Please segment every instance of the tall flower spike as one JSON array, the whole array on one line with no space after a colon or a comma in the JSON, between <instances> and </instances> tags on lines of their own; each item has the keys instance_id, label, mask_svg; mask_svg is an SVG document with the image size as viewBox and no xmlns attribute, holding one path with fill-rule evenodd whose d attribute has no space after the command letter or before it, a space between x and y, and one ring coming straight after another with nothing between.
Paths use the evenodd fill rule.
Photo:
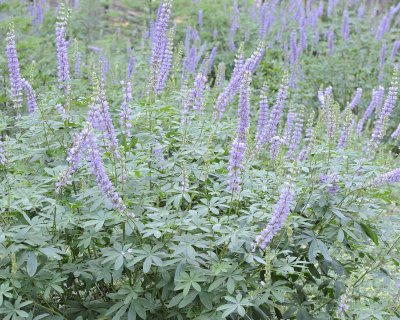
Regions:
<instances>
[{"instance_id":1,"label":"tall flower spike","mask_svg":"<svg viewBox=\"0 0 400 320\"><path fill-rule=\"evenodd\" d=\"M197 111L201 111L203 109L204 91L206 87L207 78L204 74L200 73L196 77L194 81L193 87L188 91L185 99L183 103L183 107L181 124L183 125L189 123L188 114L189 116L190 108Z\"/></svg>"},{"instance_id":2,"label":"tall flower spike","mask_svg":"<svg viewBox=\"0 0 400 320\"><path fill-rule=\"evenodd\" d=\"M369 185L377 187L385 184L394 183L400 182L400 168L398 168L391 171L380 175L376 177L373 181L369 183Z\"/></svg>"},{"instance_id":3,"label":"tall flower spike","mask_svg":"<svg viewBox=\"0 0 400 320\"><path fill-rule=\"evenodd\" d=\"M302 136L303 125L304 119L303 109L302 106L296 118L296 122L294 128L293 133L291 137L288 151L286 155L287 160L288 159L293 159L294 155L294 152L298 149Z\"/></svg>"},{"instance_id":4,"label":"tall flower spike","mask_svg":"<svg viewBox=\"0 0 400 320\"><path fill-rule=\"evenodd\" d=\"M6 54L8 62L9 75L11 90L12 98L14 105L14 107L18 108L22 106L22 82L20 72L20 68L17 53L15 39L15 34L13 21L11 21L9 25L9 29L7 33L6 40Z\"/></svg>"},{"instance_id":5,"label":"tall flower spike","mask_svg":"<svg viewBox=\"0 0 400 320\"><path fill-rule=\"evenodd\" d=\"M384 88L380 86L378 90L373 89L372 94L372 96L371 101L365 112L363 116L359 121L358 125L357 126L357 131L358 135L361 135L363 128L365 122L366 122L373 112L375 108L377 108L379 104L379 96L382 99Z\"/></svg>"},{"instance_id":6,"label":"tall flower spike","mask_svg":"<svg viewBox=\"0 0 400 320\"><path fill-rule=\"evenodd\" d=\"M302 149L299 153L297 158L297 162L300 163L306 160L311 150L314 138L314 136L315 130L313 125L314 117L314 112L311 112L310 114L307 122L305 135L304 140L304 145Z\"/></svg>"},{"instance_id":7,"label":"tall flower spike","mask_svg":"<svg viewBox=\"0 0 400 320\"><path fill-rule=\"evenodd\" d=\"M89 107L88 120L94 128L102 131L105 137L105 142L109 151L117 157L119 157L118 146L118 141L116 137L115 129L113 125L106 96L104 90L99 82L98 78L94 74L93 79L93 93Z\"/></svg>"},{"instance_id":8,"label":"tall flower spike","mask_svg":"<svg viewBox=\"0 0 400 320\"><path fill-rule=\"evenodd\" d=\"M67 159L68 165L67 169L63 171L60 175L56 184L56 191L58 194L63 186L67 185L72 174L77 170L81 163L83 155L87 147L88 143L88 138L91 133L92 135L92 129L88 122L81 132L74 137L72 147L68 151L68 155Z\"/></svg>"},{"instance_id":9,"label":"tall flower spike","mask_svg":"<svg viewBox=\"0 0 400 320\"><path fill-rule=\"evenodd\" d=\"M244 158L247 146L246 137L246 132L250 123L250 91L251 73L247 71L240 89L240 94L238 112L237 134L235 139L234 139L230 153L229 164L229 175L228 190L233 193L241 191L241 173L244 168L243 163Z\"/></svg>"},{"instance_id":10,"label":"tall flower spike","mask_svg":"<svg viewBox=\"0 0 400 320\"><path fill-rule=\"evenodd\" d=\"M22 86L24 90L27 97L27 99L28 109L29 113L35 113L37 108L36 95L31 85L26 79L22 79Z\"/></svg>"},{"instance_id":11,"label":"tall flower spike","mask_svg":"<svg viewBox=\"0 0 400 320\"><path fill-rule=\"evenodd\" d=\"M222 62L221 61L218 65L216 78L215 81L215 87L220 88L222 87L225 81L225 64Z\"/></svg>"},{"instance_id":12,"label":"tall flower spike","mask_svg":"<svg viewBox=\"0 0 400 320\"><path fill-rule=\"evenodd\" d=\"M391 138L395 139L399 137L400 135L400 122L396 129L391 135Z\"/></svg>"},{"instance_id":13,"label":"tall flower spike","mask_svg":"<svg viewBox=\"0 0 400 320\"><path fill-rule=\"evenodd\" d=\"M101 190L106 197L109 198L112 203L114 208L119 211L122 212L126 210L126 208L122 200L119 195L116 191L112 183L107 175L103 162L102 162L96 138L92 131L89 131L87 146L88 150L88 154L87 158L91 172L96 178L96 181Z\"/></svg>"},{"instance_id":14,"label":"tall flower spike","mask_svg":"<svg viewBox=\"0 0 400 320\"><path fill-rule=\"evenodd\" d=\"M172 5L170 0L163 0L158 10L157 16L152 37L151 45L152 49L151 58L151 83L155 91L159 91L160 89L161 75L163 62L168 56L168 42L167 32L171 9Z\"/></svg>"},{"instance_id":15,"label":"tall flower spike","mask_svg":"<svg viewBox=\"0 0 400 320\"><path fill-rule=\"evenodd\" d=\"M171 29L167 37L167 44L163 53L161 63L161 68L160 68L156 86L155 90L157 94L161 93L165 86L172 66L173 48L174 29Z\"/></svg>"},{"instance_id":16,"label":"tall flower spike","mask_svg":"<svg viewBox=\"0 0 400 320\"><path fill-rule=\"evenodd\" d=\"M380 143L386 131L387 123L392 113L397 101L398 89L398 69L396 65L393 70L393 74L391 84L389 88L388 94L381 111L378 119L376 120L370 143L370 147L372 147L372 151L376 150Z\"/></svg>"},{"instance_id":17,"label":"tall flower spike","mask_svg":"<svg viewBox=\"0 0 400 320\"><path fill-rule=\"evenodd\" d=\"M294 186L290 183L286 183L284 186L270 222L266 225L265 229L261 231L260 235L255 240L257 246L259 246L263 251L272 240L274 236L278 233L283 226L290 212L290 207L294 199Z\"/></svg>"},{"instance_id":18,"label":"tall flower spike","mask_svg":"<svg viewBox=\"0 0 400 320\"><path fill-rule=\"evenodd\" d=\"M225 88L219 95L216 102L216 118L220 118L224 112L225 108L234 98L241 85L244 75L248 71L252 71L257 63L259 57L263 55L264 44L261 42L253 54L247 59L242 68L239 69L233 73L231 78L228 84Z\"/></svg>"},{"instance_id":19,"label":"tall flower spike","mask_svg":"<svg viewBox=\"0 0 400 320\"><path fill-rule=\"evenodd\" d=\"M261 90L259 106L259 111L257 127L255 138L256 142L256 144L260 141L262 134L264 131L268 121L268 98L267 96L268 86L265 84Z\"/></svg>"},{"instance_id":20,"label":"tall flower spike","mask_svg":"<svg viewBox=\"0 0 400 320\"><path fill-rule=\"evenodd\" d=\"M60 104L56 104L55 107L54 107L63 120L65 120L69 118L69 117L64 107Z\"/></svg>"},{"instance_id":21,"label":"tall flower spike","mask_svg":"<svg viewBox=\"0 0 400 320\"><path fill-rule=\"evenodd\" d=\"M328 32L328 45L329 55L332 56L334 55L334 32L332 28L330 28Z\"/></svg>"},{"instance_id":22,"label":"tall flower spike","mask_svg":"<svg viewBox=\"0 0 400 320\"><path fill-rule=\"evenodd\" d=\"M337 147L339 149L343 149L346 147L347 143L350 133L350 131L354 123L353 115L352 114L351 109L349 106L346 110L346 116L345 121L342 128L341 133Z\"/></svg>"},{"instance_id":23,"label":"tall flower spike","mask_svg":"<svg viewBox=\"0 0 400 320\"><path fill-rule=\"evenodd\" d=\"M279 89L277 93L276 101L270 113L269 119L264 131L261 136L259 143L256 147L259 151L264 144L269 142L276 134L277 127L281 119L286 100L288 95L288 74L285 70Z\"/></svg>"},{"instance_id":24,"label":"tall flower spike","mask_svg":"<svg viewBox=\"0 0 400 320\"><path fill-rule=\"evenodd\" d=\"M347 41L349 37L349 21L348 13L347 9L344 9L343 12L342 32L342 36L345 42L346 41Z\"/></svg>"},{"instance_id":25,"label":"tall flower spike","mask_svg":"<svg viewBox=\"0 0 400 320\"><path fill-rule=\"evenodd\" d=\"M132 125L131 123L132 111L129 105L132 99L132 86L130 81L125 82L121 81L122 88L123 92L123 100L121 105L120 114L120 123L122 131L126 138L129 139L131 138L131 131Z\"/></svg>"},{"instance_id":26,"label":"tall flower spike","mask_svg":"<svg viewBox=\"0 0 400 320\"><path fill-rule=\"evenodd\" d=\"M296 113L289 111L287 115L286 124L286 125L283 136L283 140L286 145L289 145L290 139L292 135L293 127L294 122L296 118Z\"/></svg>"},{"instance_id":27,"label":"tall flower spike","mask_svg":"<svg viewBox=\"0 0 400 320\"><path fill-rule=\"evenodd\" d=\"M352 101L350 102L349 106L348 106L350 110L353 110L359 103L361 99L362 94L362 90L361 88L357 88L355 95Z\"/></svg>"},{"instance_id":28,"label":"tall flower spike","mask_svg":"<svg viewBox=\"0 0 400 320\"><path fill-rule=\"evenodd\" d=\"M70 91L70 78L69 69L68 50L68 46L66 38L67 34L66 28L67 24L67 18L68 18L63 2L61 5L56 24L56 45L58 68L58 80L61 90L62 88L67 96Z\"/></svg>"}]
</instances>

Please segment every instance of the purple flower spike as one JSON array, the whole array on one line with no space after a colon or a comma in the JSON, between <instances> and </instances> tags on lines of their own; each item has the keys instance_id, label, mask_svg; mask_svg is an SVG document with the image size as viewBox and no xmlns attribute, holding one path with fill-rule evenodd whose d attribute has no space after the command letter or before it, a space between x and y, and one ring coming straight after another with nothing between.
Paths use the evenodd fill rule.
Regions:
<instances>
[{"instance_id":1,"label":"purple flower spike","mask_svg":"<svg viewBox=\"0 0 400 320\"><path fill-rule=\"evenodd\" d=\"M129 58L127 74L127 78L129 81L132 77L133 72L134 74L135 66L135 58L132 56L129 57Z\"/></svg>"},{"instance_id":2,"label":"purple flower spike","mask_svg":"<svg viewBox=\"0 0 400 320\"><path fill-rule=\"evenodd\" d=\"M328 34L328 43L329 55L332 56L333 56L334 52L334 32L332 28L330 28Z\"/></svg>"},{"instance_id":3,"label":"purple flower spike","mask_svg":"<svg viewBox=\"0 0 400 320\"><path fill-rule=\"evenodd\" d=\"M375 178L370 184L371 185L377 187L385 184L394 183L400 182L400 168L398 168L384 174L382 174Z\"/></svg>"},{"instance_id":4,"label":"purple flower spike","mask_svg":"<svg viewBox=\"0 0 400 320\"><path fill-rule=\"evenodd\" d=\"M228 190L233 193L241 191L241 180L240 175L244 167L242 163L243 162L247 146L246 139L246 132L249 127L250 121L250 90L251 74L248 70L244 76L243 82L240 88L238 115L237 135L232 145L229 161L229 175Z\"/></svg>"},{"instance_id":5,"label":"purple flower spike","mask_svg":"<svg viewBox=\"0 0 400 320\"><path fill-rule=\"evenodd\" d=\"M96 178L96 181L101 190L106 197L109 198L112 203L114 208L119 211L122 212L126 210L126 208L122 200L116 191L112 183L107 175L103 162L102 162L96 138L92 131L90 131L88 137L87 142L88 154L87 158L91 172Z\"/></svg>"},{"instance_id":6,"label":"purple flower spike","mask_svg":"<svg viewBox=\"0 0 400 320\"><path fill-rule=\"evenodd\" d=\"M374 129L372 135L370 144L374 151L378 147L386 131L386 125L392 113L397 101L398 89L398 68L394 66L392 79L387 96L381 111L378 119L376 120Z\"/></svg>"},{"instance_id":7,"label":"purple flower spike","mask_svg":"<svg viewBox=\"0 0 400 320\"><path fill-rule=\"evenodd\" d=\"M69 119L69 117L65 109L61 104L56 104L58 105L54 105L56 106L54 107L63 120Z\"/></svg>"},{"instance_id":8,"label":"purple flower spike","mask_svg":"<svg viewBox=\"0 0 400 320\"><path fill-rule=\"evenodd\" d=\"M244 75L246 71L253 71L254 68L259 60L260 56L262 56L264 51L264 46L261 42L256 50L246 61L243 66L244 67L239 67L235 68L231 78L228 84L225 88L220 94L217 99L216 106L216 118L220 118L224 112L225 108L234 98L241 85Z\"/></svg>"},{"instance_id":9,"label":"purple flower spike","mask_svg":"<svg viewBox=\"0 0 400 320\"><path fill-rule=\"evenodd\" d=\"M61 90L62 88L67 96L70 91L70 78L69 69L68 50L68 46L66 38L67 34L66 28L67 22L67 18L64 12L65 9L63 4L61 4L60 11L56 24L56 45L58 68L58 80Z\"/></svg>"},{"instance_id":10,"label":"purple flower spike","mask_svg":"<svg viewBox=\"0 0 400 320\"><path fill-rule=\"evenodd\" d=\"M167 32L171 9L171 0L164 0L158 10L154 33L152 36L151 70L151 82L156 93L159 94L163 89L170 69L172 50L172 44L167 35Z\"/></svg>"},{"instance_id":11,"label":"purple flower spike","mask_svg":"<svg viewBox=\"0 0 400 320\"><path fill-rule=\"evenodd\" d=\"M121 83L123 91L123 100L121 105L120 114L120 125L123 133L127 139L131 138L131 133L132 123L131 125L132 112L131 107L130 109L129 104L132 100L132 86L130 81L125 82L123 80Z\"/></svg>"},{"instance_id":12,"label":"purple flower spike","mask_svg":"<svg viewBox=\"0 0 400 320\"><path fill-rule=\"evenodd\" d=\"M394 132L392 133L391 138L395 139L399 137L400 135L400 122L399 124Z\"/></svg>"},{"instance_id":13,"label":"purple flower spike","mask_svg":"<svg viewBox=\"0 0 400 320\"><path fill-rule=\"evenodd\" d=\"M256 244L264 251L267 246L271 242L273 238L280 230L283 226L290 212L290 207L294 199L294 186L290 183L286 183L284 186L277 204L273 215L270 221L266 226L264 230L262 230L260 235L255 240Z\"/></svg>"},{"instance_id":14,"label":"purple flower spike","mask_svg":"<svg viewBox=\"0 0 400 320\"><path fill-rule=\"evenodd\" d=\"M203 27L203 11L200 9L198 12L198 25L201 27Z\"/></svg>"},{"instance_id":15,"label":"purple flower spike","mask_svg":"<svg viewBox=\"0 0 400 320\"><path fill-rule=\"evenodd\" d=\"M342 36L345 42L346 41L347 41L349 37L349 24L348 19L349 21L348 13L347 9L344 9L343 14L342 32Z\"/></svg>"},{"instance_id":16,"label":"purple flower spike","mask_svg":"<svg viewBox=\"0 0 400 320\"><path fill-rule=\"evenodd\" d=\"M67 159L68 165L67 169L61 173L56 184L56 192L59 193L64 186L69 182L71 176L78 168L80 166L83 154L86 149L88 142L88 138L92 131L91 127L88 123L79 134L75 135L72 147L68 151L68 155Z\"/></svg>"},{"instance_id":17,"label":"purple flower spike","mask_svg":"<svg viewBox=\"0 0 400 320\"><path fill-rule=\"evenodd\" d=\"M391 53L390 59L393 61L395 58L399 49L400 49L400 40L398 40L394 42Z\"/></svg>"},{"instance_id":18,"label":"purple flower spike","mask_svg":"<svg viewBox=\"0 0 400 320\"><path fill-rule=\"evenodd\" d=\"M76 78L79 78L81 73L81 54L80 52L76 52L75 60L75 64L74 73Z\"/></svg>"},{"instance_id":19,"label":"purple flower spike","mask_svg":"<svg viewBox=\"0 0 400 320\"><path fill-rule=\"evenodd\" d=\"M290 142L288 151L286 155L287 160L288 159L293 159L294 153L298 148L302 137L303 123L304 121L303 116L303 112L300 112L298 116L297 117L293 133Z\"/></svg>"},{"instance_id":20,"label":"purple flower spike","mask_svg":"<svg viewBox=\"0 0 400 320\"><path fill-rule=\"evenodd\" d=\"M259 107L259 111L257 127L255 138L256 141L256 145L260 141L262 134L264 131L268 121L268 99L267 94L268 88L265 84L261 91Z\"/></svg>"},{"instance_id":21,"label":"purple flower spike","mask_svg":"<svg viewBox=\"0 0 400 320\"><path fill-rule=\"evenodd\" d=\"M346 147L347 143L350 133L350 131L353 125L354 125L354 121L352 113L350 107L348 107L346 111L346 118L342 128L341 134L339 140L337 147L339 149L343 149Z\"/></svg>"},{"instance_id":22,"label":"purple flower spike","mask_svg":"<svg viewBox=\"0 0 400 320\"><path fill-rule=\"evenodd\" d=\"M357 88L355 95L352 101L350 102L349 106L348 106L350 110L353 110L359 103L361 99L362 94L362 90L361 88Z\"/></svg>"},{"instance_id":23,"label":"purple flower spike","mask_svg":"<svg viewBox=\"0 0 400 320\"><path fill-rule=\"evenodd\" d=\"M283 113L283 111L288 94L288 74L286 71L281 82L280 87L277 93L276 101L270 113L269 119L264 131L259 139L259 143L256 147L258 151L264 144L269 142L276 134L277 128Z\"/></svg>"},{"instance_id":24,"label":"purple flower spike","mask_svg":"<svg viewBox=\"0 0 400 320\"><path fill-rule=\"evenodd\" d=\"M36 95L31 85L26 79L22 79L22 86L24 90L27 97L28 110L31 114L36 112L37 107L36 96Z\"/></svg>"},{"instance_id":25,"label":"purple flower spike","mask_svg":"<svg viewBox=\"0 0 400 320\"><path fill-rule=\"evenodd\" d=\"M119 158L118 145L118 141L116 137L115 129L113 125L111 116L109 110L109 106L105 95L104 90L98 82L98 79L95 78L96 84L95 83L94 93L90 105L88 115L88 120L94 128L102 131L106 139L104 139L108 149L115 157Z\"/></svg>"},{"instance_id":26,"label":"purple flower spike","mask_svg":"<svg viewBox=\"0 0 400 320\"><path fill-rule=\"evenodd\" d=\"M9 26L9 31L7 32L6 43L6 53L8 64L9 74L11 89L12 97L14 104L15 108L21 107L22 103L22 81L20 73L20 68L16 48L14 26L12 21Z\"/></svg>"},{"instance_id":27,"label":"purple flower spike","mask_svg":"<svg viewBox=\"0 0 400 320\"><path fill-rule=\"evenodd\" d=\"M325 184L326 186L326 191L331 194L335 194L339 191L339 187L340 188L338 184L339 180L339 176L336 172L331 174L325 175L321 175L320 179L321 183Z\"/></svg>"},{"instance_id":28,"label":"purple flower spike","mask_svg":"<svg viewBox=\"0 0 400 320\"><path fill-rule=\"evenodd\" d=\"M358 135L361 135L363 128L365 122L366 122L373 112L375 108L377 108L379 104L379 95L382 99L384 88L380 86L378 90L373 90L372 95L372 99L363 116L360 120L357 126L357 131Z\"/></svg>"}]
</instances>

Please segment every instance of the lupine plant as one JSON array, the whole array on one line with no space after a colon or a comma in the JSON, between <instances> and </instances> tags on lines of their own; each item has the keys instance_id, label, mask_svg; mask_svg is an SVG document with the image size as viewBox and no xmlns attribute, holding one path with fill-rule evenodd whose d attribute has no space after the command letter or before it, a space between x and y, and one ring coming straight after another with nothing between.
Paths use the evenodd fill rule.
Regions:
<instances>
[{"instance_id":1,"label":"lupine plant","mask_svg":"<svg viewBox=\"0 0 400 320\"><path fill-rule=\"evenodd\" d=\"M400 3L386 1L220 1L208 0L112 1L9 1L0 1L0 73L0 318L8 320L165 319L227 320L296 319L400 319L400 209L400 115L398 74L399 62Z\"/></svg>"}]
</instances>

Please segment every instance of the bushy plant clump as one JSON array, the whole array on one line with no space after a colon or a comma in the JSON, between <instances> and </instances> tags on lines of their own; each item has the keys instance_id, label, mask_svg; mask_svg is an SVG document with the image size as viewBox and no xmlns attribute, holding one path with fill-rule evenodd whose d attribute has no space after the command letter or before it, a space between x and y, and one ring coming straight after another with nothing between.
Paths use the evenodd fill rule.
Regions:
<instances>
[{"instance_id":1,"label":"bushy plant clump","mask_svg":"<svg viewBox=\"0 0 400 320\"><path fill-rule=\"evenodd\" d=\"M0 313L2 319L298 319L400 319L399 201L400 191L398 78L400 5L389 6L369 1L298 1L238 2L163 0L146 8L128 3L81 1L52 5L46 1L0 1L0 31L5 37L0 57L2 78L0 97ZM131 39L129 32L136 22L141 19Z\"/></svg>"}]
</instances>

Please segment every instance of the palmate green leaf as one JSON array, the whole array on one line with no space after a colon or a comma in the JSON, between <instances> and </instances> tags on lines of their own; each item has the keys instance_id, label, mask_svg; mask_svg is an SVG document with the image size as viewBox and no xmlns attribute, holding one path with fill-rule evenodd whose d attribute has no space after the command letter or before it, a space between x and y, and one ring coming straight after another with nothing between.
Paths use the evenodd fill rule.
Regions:
<instances>
[{"instance_id":1,"label":"palmate green leaf","mask_svg":"<svg viewBox=\"0 0 400 320\"><path fill-rule=\"evenodd\" d=\"M26 265L27 267L27 272L30 277L32 277L36 272L38 264L37 262L37 258L35 252L29 251L31 252L28 252Z\"/></svg>"}]
</instances>

